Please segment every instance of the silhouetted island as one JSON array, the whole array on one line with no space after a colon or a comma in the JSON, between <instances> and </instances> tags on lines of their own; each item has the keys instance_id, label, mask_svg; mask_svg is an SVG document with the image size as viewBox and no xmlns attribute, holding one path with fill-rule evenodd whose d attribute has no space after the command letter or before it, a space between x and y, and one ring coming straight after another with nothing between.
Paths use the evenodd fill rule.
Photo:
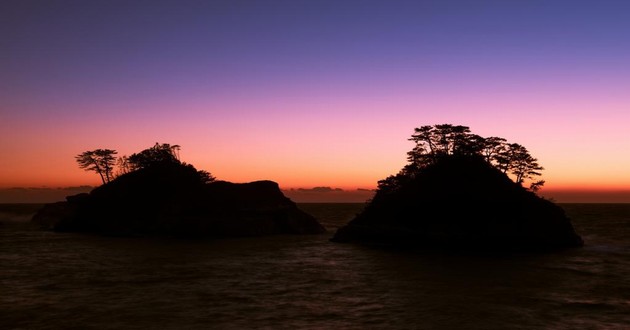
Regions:
<instances>
[{"instance_id":1,"label":"silhouetted island","mask_svg":"<svg viewBox=\"0 0 630 330\"><path fill-rule=\"evenodd\" d=\"M446 124L417 128L411 140L417 144L409 154L409 163L397 174L379 182L379 187L375 195L362 212L335 233L331 240L335 242L356 242L370 244L440 248L462 251L481 249L495 251L541 251L562 248L583 246L583 241L576 233L569 219L562 208L552 202L537 195L535 191L545 183L541 180L533 181L529 188L522 186L525 181L539 175L542 168L523 146L516 144L509 144L502 138L485 138L472 134L468 127Z\"/></svg>"},{"instance_id":2,"label":"silhouetted island","mask_svg":"<svg viewBox=\"0 0 630 330\"><path fill-rule=\"evenodd\" d=\"M36 213L32 220L46 228L58 231L88 232L112 235L166 235L192 237L219 237L256 236L278 234L316 234L325 232L325 228L313 217L297 208L296 204L283 195L277 184L271 181L259 181L240 184L215 180L208 172L196 170L192 165L181 163L169 149L170 145L157 145L152 148L152 160L143 164L134 161L136 154L131 156L132 169L124 173L87 193L66 197L67 201L48 204ZM155 153L168 155L164 158L155 157Z\"/></svg>"}]
</instances>

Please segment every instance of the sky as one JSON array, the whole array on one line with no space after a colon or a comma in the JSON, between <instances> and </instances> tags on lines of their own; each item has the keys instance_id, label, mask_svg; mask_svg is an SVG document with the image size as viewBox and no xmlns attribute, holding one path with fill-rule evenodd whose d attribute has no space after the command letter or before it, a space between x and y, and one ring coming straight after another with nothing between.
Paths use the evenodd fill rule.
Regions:
<instances>
[{"instance_id":1,"label":"sky","mask_svg":"<svg viewBox=\"0 0 630 330\"><path fill-rule=\"evenodd\" d=\"M562 201L578 191L599 193L597 201L611 194L630 203L630 19L630 2L602 0L452 1L353 1L326 0L256 1L144 1L2 0L0 10L0 189L25 188L49 189L99 185L99 176L79 169L73 156L89 149L110 148L125 156L160 143L181 144L181 159L222 179L235 182L274 180L288 192L364 192L375 188L377 181L401 170L413 145L408 139L416 126L448 123L468 126L480 136L498 136L525 146L544 168L545 193L557 192Z\"/></svg>"}]
</instances>

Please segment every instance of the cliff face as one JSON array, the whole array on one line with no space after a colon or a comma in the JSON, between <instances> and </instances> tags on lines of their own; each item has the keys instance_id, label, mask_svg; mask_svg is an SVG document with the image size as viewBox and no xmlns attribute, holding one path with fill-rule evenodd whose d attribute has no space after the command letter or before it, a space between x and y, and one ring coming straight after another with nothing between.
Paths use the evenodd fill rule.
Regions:
<instances>
[{"instance_id":1,"label":"cliff face","mask_svg":"<svg viewBox=\"0 0 630 330\"><path fill-rule=\"evenodd\" d=\"M46 205L31 220L53 230L66 231L91 232L112 235L165 235L207 237L253 236L280 234L318 234L326 231L313 217L297 208L296 204L282 194L277 184L271 181L261 181L239 184L222 181L203 183L199 181L195 171L183 165L173 165L164 167L147 168L124 175L109 183L95 189L88 194L69 196L66 201Z\"/></svg>"},{"instance_id":2,"label":"cliff face","mask_svg":"<svg viewBox=\"0 0 630 330\"><path fill-rule=\"evenodd\" d=\"M332 240L336 242L355 242L377 244L435 247L460 250L472 249L521 250L544 250L579 246L583 244L561 207L512 182L506 175L479 158L454 157L441 161L402 181L397 189L386 192L380 189L373 199L358 216L336 232Z\"/></svg>"}]
</instances>

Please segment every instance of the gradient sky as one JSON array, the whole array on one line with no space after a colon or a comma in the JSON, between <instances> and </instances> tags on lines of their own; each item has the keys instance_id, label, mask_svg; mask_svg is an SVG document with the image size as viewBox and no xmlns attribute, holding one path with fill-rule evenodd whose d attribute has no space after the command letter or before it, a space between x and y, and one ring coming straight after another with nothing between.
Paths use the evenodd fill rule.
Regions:
<instances>
[{"instance_id":1,"label":"gradient sky","mask_svg":"<svg viewBox=\"0 0 630 330\"><path fill-rule=\"evenodd\" d=\"M481 136L499 136L526 146L545 168L546 189L630 190L630 1L515 1L321 1L162 1L2 0L0 8L0 187L54 187L99 184L98 175L78 169L73 156L85 150L108 147L127 155L151 146L156 142L182 145L181 159L224 180L239 182L266 179L277 181L282 188L326 186L348 189L375 187L376 181L396 172L405 164L413 127L444 123L465 125Z\"/></svg>"}]
</instances>

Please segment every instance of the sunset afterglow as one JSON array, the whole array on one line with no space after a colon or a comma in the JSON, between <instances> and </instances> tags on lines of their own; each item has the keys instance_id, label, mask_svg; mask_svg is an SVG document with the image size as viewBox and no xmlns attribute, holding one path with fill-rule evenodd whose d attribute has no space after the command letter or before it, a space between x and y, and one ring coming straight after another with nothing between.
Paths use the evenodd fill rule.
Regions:
<instances>
[{"instance_id":1,"label":"sunset afterglow","mask_svg":"<svg viewBox=\"0 0 630 330\"><path fill-rule=\"evenodd\" d=\"M226 181L274 180L284 189L328 187L350 190L375 188L377 181L397 172L405 163L414 127L445 123L465 125L481 136L499 136L526 146L544 167L545 190L630 191L630 48L628 11L630 3L623 1L555 1L551 2L467 1L157 1L148 3L107 1L4 1L0 6L0 44L3 51L0 63L0 189L15 187L62 187L99 184L98 175L79 169L73 157L82 151L108 147L125 156L159 143L181 144L181 159Z\"/></svg>"}]
</instances>

